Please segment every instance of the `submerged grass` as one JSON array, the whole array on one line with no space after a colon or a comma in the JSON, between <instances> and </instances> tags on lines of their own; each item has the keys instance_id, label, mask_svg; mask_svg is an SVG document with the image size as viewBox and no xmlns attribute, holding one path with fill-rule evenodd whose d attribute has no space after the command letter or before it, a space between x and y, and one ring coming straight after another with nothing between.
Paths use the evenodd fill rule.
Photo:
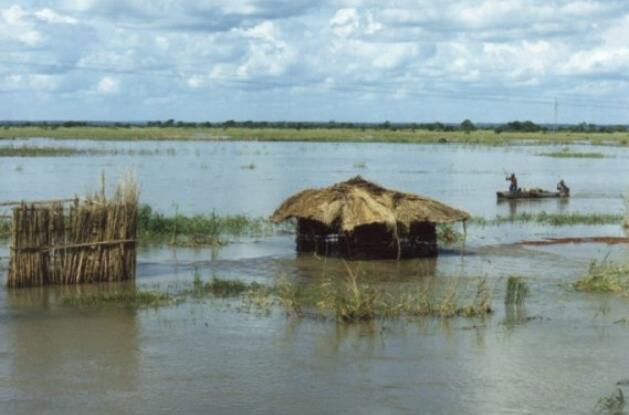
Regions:
<instances>
[{"instance_id":1,"label":"submerged grass","mask_svg":"<svg viewBox=\"0 0 629 415\"><path fill-rule=\"evenodd\" d=\"M201 245L208 244L213 245L226 243L225 236L250 236L254 237L267 235L273 232L274 226L264 218L253 218L243 214L235 215L218 215L213 212L211 214L188 216L177 214L170 217L153 210L149 205L142 205L138 210L138 227L140 238L147 240L167 240L176 245Z\"/></svg>"},{"instance_id":2,"label":"submerged grass","mask_svg":"<svg viewBox=\"0 0 629 415\"><path fill-rule=\"evenodd\" d=\"M627 193L623 196L624 212L622 224L622 225L625 229L629 228L629 193Z\"/></svg>"},{"instance_id":3,"label":"submerged grass","mask_svg":"<svg viewBox=\"0 0 629 415\"><path fill-rule=\"evenodd\" d=\"M481 317L491 313L491 294L484 279L478 282L472 296L461 297L461 282L456 279L443 290L439 290L432 286L419 283L403 289L388 289L372 282L360 282L358 276L348 268L346 278L325 278L318 284L301 284L281 278L273 291L288 313L299 316L310 315L321 317L332 317L341 322L352 322L386 318L413 317L427 317L450 318L458 316L465 317Z\"/></svg>"},{"instance_id":4,"label":"submerged grass","mask_svg":"<svg viewBox=\"0 0 629 415\"><path fill-rule=\"evenodd\" d=\"M451 224L438 224L436 229L437 233L437 240L441 243L448 245L463 241L465 238L465 234L455 229L455 227Z\"/></svg>"},{"instance_id":5,"label":"submerged grass","mask_svg":"<svg viewBox=\"0 0 629 415\"><path fill-rule=\"evenodd\" d=\"M68 297L61 302L65 305L86 307L113 306L138 309L162 307L181 303L187 299L220 298L239 298L245 308L251 306L268 309L273 305L280 306L288 315L328 318L347 323L387 318L420 317L450 318L457 317L483 317L491 312L491 294L484 279L479 280L471 293L461 288L469 288L469 284L464 284L456 278L443 289L436 289L433 285L419 282L395 289L386 289L383 285L372 282L360 282L358 276L347 266L347 275L343 278L326 277L319 282L299 282L281 277L272 285L215 278L204 282L197 272L190 286L173 292L164 292L160 290L124 289L104 290L94 294Z\"/></svg>"},{"instance_id":6,"label":"submerged grass","mask_svg":"<svg viewBox=\"0 0 629 415\"><path fill-rule=\"evenodd\" d=\"M601 159L606 157L604 153L598 152L578 152L572 151L567 148L565 148L559 151L541 153L538 155L542 156L556 158L584 158Z\"/></svg>"},{"instance_id":7,"label":"submerged grass","mask_svg":"<svg viewBox=\"0 0 629 415\"><path fill-rule=\"evenodd\" d=\"M580 213L576 212L570 213L548 213L543 211L536 213L528 213L524 212L511 216L497 216L493 219L487 219L480 217L473 217L469 222L474 225L487 226L514 223L534 223L553 226L588 225L597 225L618 224L622 222L625 216L621 214L591 213Z\"/></svg>"},{"instance_id":8,"label":"submerged grass","mask_svg":"<svg viewBox=\"0 0 629 415\"><path fill-rule=\"evenodd\" d=\"M156 308L176 303L176 298L166 293L152 291L129 289L117 289L112 291L101 291L95 294L66 297L63 301L63 305L76 306L98 306L113 305L136 309L141 308Z\"/></svg>"},{"instance_id":9,"label":"submerged grass","mask_svg":"<svg viewBox=\"0 0 629 415\"><path fill-rule=\"evenodd\" d=\"M42 146L28 146L30 145L14 146L0 146L0 157L59 157L82 156L114 156L118 155L137 156L153 156L161 154L159 149L114 149L92 148L76 148L64 147ZM165 154L174 155L175 149L169 149L164 151Z\"/></svg>"},{"instance_id":10,"label":"submerged grass","mask_svg":"<svg viewBox=\"0 0 629 415\"><path fill-rule=\"evenodd\" d=\"M586 274L572 284L577 291L597 293L613 293L623 295L629 295L629 265L621 265L602 262L592 261Z\"/></svg>"},{"instance_id":11,"label":"submerged grass","mask_svg":"<svg viewBox=\"0 0 629 415\"><path fill-rule=\"evenodd\" d=\"M10 219L4 218L0 218L0 238L7 238L10 236L11 224Z\"/></svg>"},{"instance_id":12,"label":"submerged grass","mask_svg":"<svg viewBox=\"0 0 629 415\"><path fill-rule=\"evenodd\" d=\"M199 127L175 127L133 126L126 128L119 128L112 126L95 126L47 128L43 126L6 126L0 130L0 139L44 137L64 139L119 140L228 140L275 141L342 142L385 142L425 144L434 143L455 143L493 145L518 144L522 143L533 144L567 144L585 142L603 145L626 145L629 141L629 134L625 132L510 132L506 131L499 133L492 130L460 131L444 131L421 129L391 129L369 127L361 128L309 128L303 129L291 128Z\"/></svg>"},{"instance_id":13,"label":"submerged grass","mask_svg":"<svg viewBox=\"0 0 629 415\"><path fill-rule=\"evenodd\" d=\"M505 304L519 306L523 305L526 298L528 296L529 290L526 280L521 277L513 276L509 276L507 280L507 286L505 296Z\"/></svg>"}]
</instances>

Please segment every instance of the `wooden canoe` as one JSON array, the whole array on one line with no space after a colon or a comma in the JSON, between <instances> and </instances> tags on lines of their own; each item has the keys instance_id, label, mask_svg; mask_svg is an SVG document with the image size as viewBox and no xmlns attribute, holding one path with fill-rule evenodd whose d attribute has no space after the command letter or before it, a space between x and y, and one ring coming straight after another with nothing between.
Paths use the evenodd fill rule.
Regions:
<instances>
[{"instance_id":1,"label":"wooden canoe","mask_svg":"<svg viewBox=\"0 0 629 415\"><path fill-rule=\"evenodd\" d=\"M502 191L496 192L497 198L500 199L531 199L554 198L566 198L570 196L559 192L554 192L548 191L541 189L521 189L516 192Z\"/></svg>"}]
</instances>

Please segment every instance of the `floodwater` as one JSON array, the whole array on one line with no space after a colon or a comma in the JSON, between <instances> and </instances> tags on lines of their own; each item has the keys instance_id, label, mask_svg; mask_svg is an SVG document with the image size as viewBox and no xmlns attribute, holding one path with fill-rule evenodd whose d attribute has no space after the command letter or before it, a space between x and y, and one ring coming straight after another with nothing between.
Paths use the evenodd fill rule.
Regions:
<instances>
[{"instance_id":1,"label":"floodwater","mask_svg":"<svg viewBox=\"0 0 629 415\"><path fill-rule=\"evenodd\" d=\"M480 227L469 226L466 244L443 248L435 260L351 262L359 276L392 284L418 281L435 275L437 280L485 278L492 290L494 313L485 319L407 319L378 321L368 324L337 324L332 321L288 317L278 308L269 314L241 311L236 300L202 300L151 310L129 310L122 308L75 308L58 304L63 292L55 288L19 290L0 289L0 414L139 413L242 413L487 414L590 413L598 399L615 391L617 381L629 378L629 326L617 322L629 316L629 299L573 292L568 285L586 270L592 259L626 260L628 245L581 244L541 246L514 246L517 241L569 236L624 236L619 225L557 227L524 224ZM621 213L629 174L629 149L570 145L570 150L605 153L604 159L553 159L538 154L562 148L527 146L487 147L444 145L265 143L226 142L121 142L57 141L39 139L4 142L0 145L63 146L119 150L119 154L102 156L0 158L0 201L73 196L98 188L100 172L106 170L109 184L126 169L135 171L141 186L141 200L164 212L198 213L211 211L266 216L287 196L304 187L325 186L358 174L387 186L427 195L487 218L527 211ZM270 283L278 276L314 281L322 275L345 275L341 261L296 255L291 235L279 235L257 240L241 239L218 251L148 246L139 249L137 286L191 282L195 270L206 279L215 276ZM573 197L565 203L556 200L516 203L496 203L495 191L506 187L504 170L516 172L523 187L553 188L561 176L572 187ZM531 291L524 306L513 309L502 304L508 274L526 277ZM4 242L0 249L0 273L9 253ZM82 287L87 292L101 288Z\"/></svg>"}]
</instances>

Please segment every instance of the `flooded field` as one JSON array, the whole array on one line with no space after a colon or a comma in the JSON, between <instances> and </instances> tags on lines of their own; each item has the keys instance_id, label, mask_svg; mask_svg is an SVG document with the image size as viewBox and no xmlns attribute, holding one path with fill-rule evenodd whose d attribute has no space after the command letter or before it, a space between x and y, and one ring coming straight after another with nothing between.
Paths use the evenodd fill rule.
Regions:
<instances>
[{"instance_id":1,"label":"flooded field","mask_svg":"<svg viewBox=\"0 0 629 415\"><path fill-rule=\"evenodd\" d=\"M626 262L629 245L593 243L522 246L521 241L538 241L553 237L625 237L621 224L552 226L528 223L469 226L465 242L442 247L438 259L350 262L350 267L359 277L382 285L399 286L432 278L436 284L485 279L492 293L492 313L485 318L396 318L349 324L321 318L288 316L278 305L262 310L244 310L238 299L202 298L154 309L111 306L75 307L63 303L66 292L57 288L0 290L0 413L201 413L479 413L590 413L600 397L611 395L618 382L629 378L626 349L629 339L629 300L621 296L576 292L571 284L587 271L591 260ZM141 201L163 212L237 214L268 217L286 197L303 188L325 186L359 174L385 186L430 196L486 219L526 212L623 214L623 195L629 188L629 148L570 145L571 152L603 154L596 157L549 157L542 154L565 150L561 147L514 146L496 147L438 145L230 142L103 142L36 139L0 142L0 146L68 147L101 150L76 156L0 157L0 201L65 197L96 189L102 169L112 181L127 169L135 170L141 189ZM190 284L195 274L206 280L217 277L271 285L280 275L293 281L317 283L322 277L344 278L346 271L343 261L295 254L293 235L280 234L261 238L239 238L219 249L141 245L136 286L149 289ZM572 189L569 201L550 200L497 203L494 191L506 189L505 173L515 171L522 186L552 189L562 177ZM527 281L528 295L522 305L505 305L507 278L515 274ZM5 240L0 247L0 272L4 274L9 250ZM102 289L98 286L80 288L88 294Z\"/></svg>"}]
</instances>

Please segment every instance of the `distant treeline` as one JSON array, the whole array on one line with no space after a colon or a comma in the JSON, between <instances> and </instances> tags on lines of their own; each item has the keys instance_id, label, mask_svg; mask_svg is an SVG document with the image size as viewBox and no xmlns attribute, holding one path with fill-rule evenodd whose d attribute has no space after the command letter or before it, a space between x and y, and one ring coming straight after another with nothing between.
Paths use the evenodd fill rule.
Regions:
<instances>
[{"instance_id":1,"label":"distant treeline","mask_svg":"<svg viewBox=\"0 0 629 415\"><path fill-rule=\"evenodd\" d=\"M476 130L492 130L497 133L508 132L543 132L547 131L607 133L629 131L629 125L599 125L588 123L582 123L574 125L566 125L552 126L536 124L531 121L513 121L502 124L475 124L468 119L459 124L435 122L429 123L395 123L387 121L380 123L359 123L330 121L326 122L306 122L284 121L271 122L267 121L240 121L230 120L222 122L188 122L169 119L164 121L132 122L104 122L82 121L0 121L0 127L4 128L17 127L35 127L53 129L61 128L96 127L130 128L135 127L170 128L252 128L263 129L267 128L280 129L319 129L323 128L334 129L365 129L402 130L455 131L470 132Z\"/></svg>"}]
</instances>

